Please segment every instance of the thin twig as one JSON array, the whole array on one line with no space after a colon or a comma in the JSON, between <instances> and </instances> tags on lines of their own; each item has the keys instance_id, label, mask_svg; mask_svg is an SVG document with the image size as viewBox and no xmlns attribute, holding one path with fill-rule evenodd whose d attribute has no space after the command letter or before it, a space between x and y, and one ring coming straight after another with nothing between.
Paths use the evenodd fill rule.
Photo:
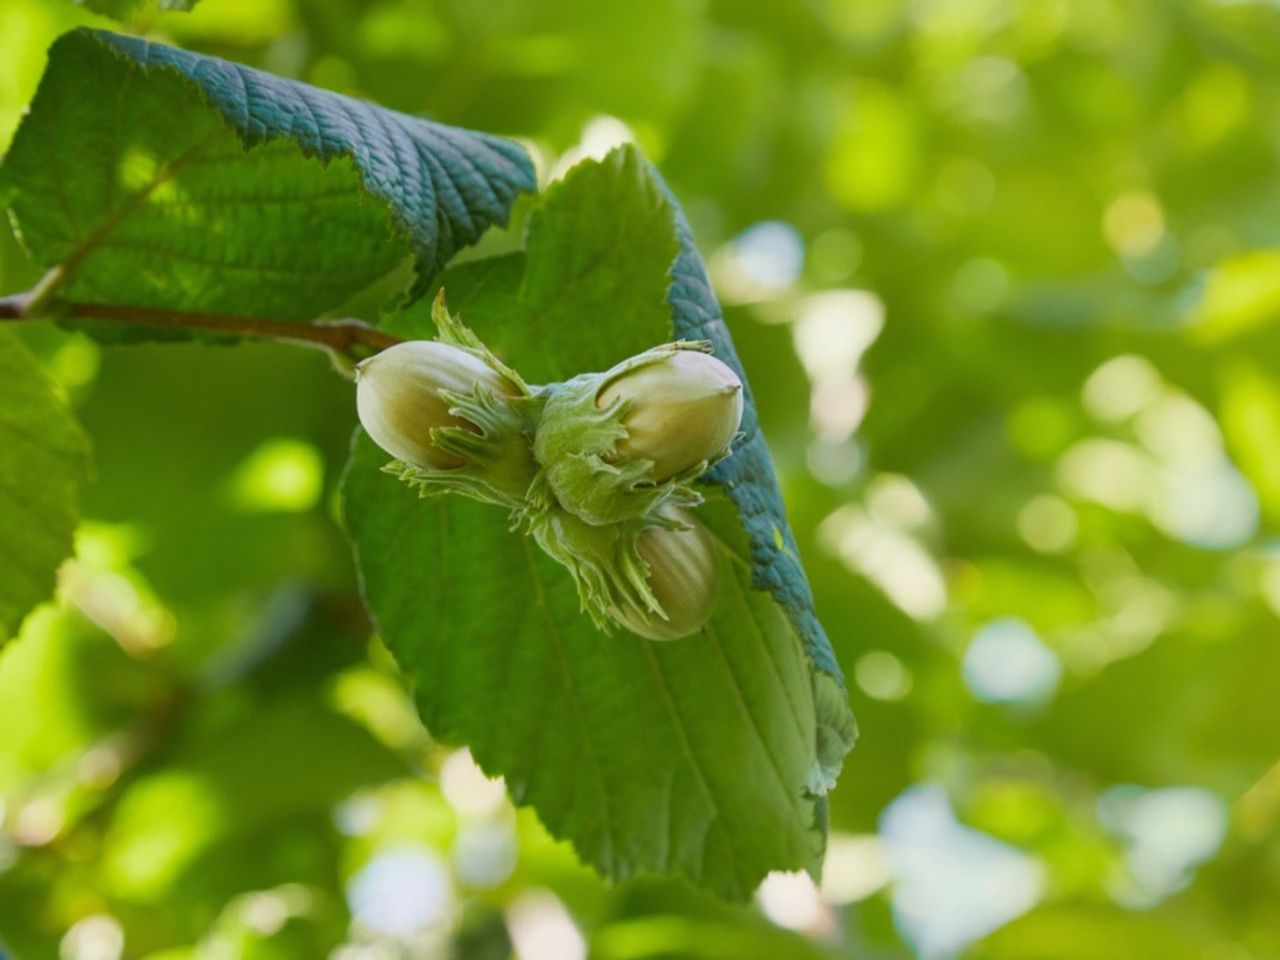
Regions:
<instances>
[{"instance_id":1,"label":"thin twig","mask_svg":"<svg viewBox=\"0 0 1280 960\"><path fill-rule=\"evenodd\" d=\"M64 302L59 304L60 315L65 317L160 328L175 328L227 334L231 336L303 343L327 348L341 354L352 356L362 347L375 352L401 342L399 338L353 320L313 323L298 323L228 315L102 304ZM0 322L45 319L30 313L31 295L21 294L0 298Z\"/></svg>"},{"instance_id":2,"label":"thin twig","mask_svg":"<svg viewBox=\"0 0 1280 960\"><path fill-rule=\"evenodd\" d=\"M29 297L24 294L0 298L0 321L9 321L27 319L26 308Z\"/></svg>"}]
</instances>

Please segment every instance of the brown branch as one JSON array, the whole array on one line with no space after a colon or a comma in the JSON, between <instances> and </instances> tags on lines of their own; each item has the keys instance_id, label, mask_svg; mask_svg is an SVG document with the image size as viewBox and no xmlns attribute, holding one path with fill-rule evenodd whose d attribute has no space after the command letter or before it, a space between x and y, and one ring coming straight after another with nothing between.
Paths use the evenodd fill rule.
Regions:
<instances>
[{"instance_id":1,"label":"brown branch","mask_svg":"<svg viewBox=\"0 0 1280 960\"><path fill-rule=\"evenodd\" d=\"M26 308L29 297L25 294L0 298L0 322L27 319Z\"/></svg>"},{"instance_id":2,"label":"brown branch","mask_svg":"<svg viewBox=\"0 0 1280 960\"><path fill-rule=\"evenodd\" d=\"M313 323L297 323L227 315L103 304L63 303L59 305L62 316L132 325L195 330L248 338L296 342L323 347L353 357L363 348L368 352L377 352L402 341L398 338L355 320ZM30 312L31 294L0 298L0 322L45 319Z\"/></svg>"}]
</instances>

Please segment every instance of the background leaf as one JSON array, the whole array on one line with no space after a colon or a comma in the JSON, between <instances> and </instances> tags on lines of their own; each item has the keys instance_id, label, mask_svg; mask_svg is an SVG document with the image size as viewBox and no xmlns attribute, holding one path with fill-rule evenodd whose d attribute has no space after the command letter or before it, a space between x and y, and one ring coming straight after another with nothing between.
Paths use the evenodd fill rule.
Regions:
<instances>
[{"instance_id":1,"label":"background leaf","mask_svg":"<svg viewBox=\"0 0 1280 960\"><path fill-rule=\"evenodd\" d=\"M55 43L41 88L0 170L0 196L5 197L31 254L41 267L56 269L45 290L67 300L305 320L329 309L388 272L408 248L417 264L419 290L461 246L474 242L491 224L505 221L515 195L532 187L532 169L521 147L508 141L420 120L216 59L105 32L80 30Z\"/></svg>"},{"instance_id":2,"label":"background leaf","mask_svg":"<svg viewBox=\"0 0 1280 960\"><path fill-rule=\"evenodd\" d=\"M363 727L296 689L261 704L258 710L225 717L196 713L179 733L162 769L139 775L111 814L99 867L103 886L115 897L137 909L154 908L172 886L213 864L222 878L221 889L201 891L214 905L238 890L288 880L289 843L279 835L305 828L360 786L405 776L407 768ZM245 849L259 850L258 878L245 878L242 865ZM335 754L345 758L342 764L328 762ZM155 826L162 821L165 829L158 834Z\"/></svg>"},{"instance_id":3,"label":"background leaf","mask_svg":"<svg viewBox=\"0 0 1280 960\"><path fill-rule=\"evenodd\" d=\"M0 330L0 571L0 642L12 636L30 609L52 595L57 567L71 551L80 487L86 477L88 461L86 439L37 363L12 334Z\"/></svg>"}]
</instances>

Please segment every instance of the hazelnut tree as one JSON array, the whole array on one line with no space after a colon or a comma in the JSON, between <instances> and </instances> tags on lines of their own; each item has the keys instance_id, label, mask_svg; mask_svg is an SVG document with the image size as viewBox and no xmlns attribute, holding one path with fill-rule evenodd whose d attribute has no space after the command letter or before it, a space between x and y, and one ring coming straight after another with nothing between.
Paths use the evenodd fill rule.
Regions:
<instances>
[{"instance_id":1,"label":"hazelnut tree","mask_svg":"<svg viewBox=\"0 0 1280 960\"><path fill-rule=\"evenodd\" d=\"M0 170L0 194L34 262L48 272L35 290L3 299L0 320L56 322L113 342L268 338L324 348L337 374L352 378L360 420L343 486L342 510L372 621L414 689L418 708L433 736L468 745L479 764L606 877L675 873L729 898L745 898L770 869L819 869L825 845L825 798L856 735L839 670L817 618L743 372L683 214L654 168L631 146L580 164L539 193L532 161L515 141L426 121L213 58L106 32L79 29L54 44L45 78ZM48 596L75 527L77 490L87 472L88 442L16 336L0 330L0 558L0 635L13 635L29 610ZM373 324L330 318L352 296L389 276L407 257L413 278ZM523 196L528 226L515 250L455 263L455 255L507 221Z\"/></svg>"}]
</instances>

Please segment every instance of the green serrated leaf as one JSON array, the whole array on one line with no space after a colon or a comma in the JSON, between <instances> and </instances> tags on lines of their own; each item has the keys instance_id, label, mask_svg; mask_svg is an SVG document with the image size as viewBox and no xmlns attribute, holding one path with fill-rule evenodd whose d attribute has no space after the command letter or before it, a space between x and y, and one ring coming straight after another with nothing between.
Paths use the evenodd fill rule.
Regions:
<instances>
[{"instance_id":1,"label":"green serrated leaf","mask_svg":"<svg viewBox=\"0 0 1280 960\"><path fill-rule=\"evenodd\" d=\"M834 683L835 696L822 695L825 778L832 781L856 737L856 725L844 698L844 681L829 640L817 616L750 389L685 216L656 171L634 147L622 147L599 162L585 162L549 190L531 220L526 252L457 265L441 277L452 310L500 355L535 382L561 380L587 370L603 370L622 359L672 339L710 341L714 355L732 367L747 387L742 433L732 456L715 466L703 482L722 488L736 505L749 538L753 586L771 593L786 611L816 670ZM429 330L422 308L416 308L398 319L400 332Z\"/></svg>"},{"instance_id":2,"label":"green serrated leaf","mask_svg":"<svg viewBox=\"0 0 1280 960\"><path fill-rule=\"evenodd\" d=\"M599 162L586 161L549 190L531 219L526 252L457 265L440 277L451 309L491 347L533 382L557 381L588 370L603 370L622 359L671 340L710 340L713 353L748 383L684 215L659 176L635 148L623 146ZM816 666L844 685L828 639L818 621L748 385L742 429L744 437L707 478L724 489L738 505L750 535L755 583L773 593L788 611ZM401 334L430 330L421 306L401 316L390 325Z\"/></svg>"},{"instance_id":3,"label":"green serrated leaf","mask_svg":"<svg viewBox=\"0 0 1280 960\"><path fill-rule=\"evenodd\" d=\"M88 456L84 435L38 365L13 335L0 330L0 642L14 634L29 610L52 595L57 567L71 553L79 490L87 472Z\"/></svg>"},{"instance_id":4,"label":"green serrated leaf","mask_svg":"<svg viewBox=\"0 0 1280 960\"><path fill-rule=\"evenodd\" d=\"M765 439L761 431L755 401L686 218L676 209L679 254L672 268L672 284L668 297L675 337L688 340L709 340L713 354L734 369L746 388L741 440L733 446L733 455L717 464L707 476L707 481L723 488L737 506L751 542L753 582L759 589L767 589L787 611L815 666L843 686L843 679L829 641L815 614L812 594L799 557Z\"/></svg>"},{"instance_id":5,"label":"green serrated leaf","mask_svg":"<svg viewBox=\"0 0 1280 960\"><path fill-rule=\"evenodd\" d=\"M41 87L0 171L0 191L34 260L55 271L43 292L56 299L299 320L311 319L387 273L407 250L415 257L420 291L458 249L475 241L491 224L505 222L516 195L533 187L533 170L521 146L501 138L435 124L217 59L100 31L78 30L55 42Z\"/></svg>"},{"instance_id":6,"label":"green serrated leaf","mask_svg":"<svg viewBox=\"0 0 1280 960\"><path fill-rule=\"evenodd\" d=\"M847 753L852 749L859 732L847 700L844 680L829 639L816 615L814 600L791 528L748 378L738 357L688 221L669 192L675 210L679 252L671 271L673 281L668 296L675 337L710 341L713 354L733 368L744 385L745 397L741 439L734 444L732 455L716 464L703 481L721 488L734 504L750 545L751 584L754 589L767 591L782 606L812 665L817 724L817 764L812 785L824 793L834 787Z\"/></svg>"},{"instance_id":7,"label":"green serrated leaf","mask_svg":"<svg viewBox=\"0 0 1280 960\"><path fill-rule=\"evenodd\" d=\"M670 282L665 266L671 264L679 250L675 232L676 210L645 159L635 148L623 146L599 161L584 161L548 190L530 220L526 250L490 260L472 261L450 270L442 279L450 309L504 359L513 363L526 379L542 383L563 380L583 371L606 369L617 362L670 339L670 311L665 301ZM388 328L401 333L430 330L426 302L391 321Z\"/></svg>"},{"instance_id":8,"label":"green serrated leaf","mask_svg":"<svg viewBox=\"0 0 1280 960\"><path fill-rule=\"evenodd\" d=\"M460 497L419 500L381 471L386 456L361 435L345 483L345 513L357 550L367 600L383 637L414 681L419 709L435 736L466 742L487 772L504 776L516 802L531 805L554 834L571 840L582 857L607 876L620 879L642 872L677 872L728 897L745 898L768 870L814 868L820 860L819 803L805 788L815 762L815 707L807 661L784 616L768 595L750 589L746 547L731 506L721 497L698 513L721 540L721 596L708 630L684 641L657 643L621 633L606 637L591 625L568 575L527 538L511 531L504 512Z\"/></svg>"},{"instance_id":9,"label":"green serrated leaf","mask_svg":"<svg viewBox=\"0 0 1280 960\"><path fill-rule=\"evenodd\" d=\"M515 794L604 874L618 878L642 871L677 872L728 897L745 897L768 869L817 868L825 841L825 798L857 733L830 649L815 617L752 407L743 463L696 513L717 534L723 553L721 594L708 632L666 645L599 633L579 608L572 581L531 542L510 532L502 512L450 496L421 504L376 471L384 458L362 439L345 484L347 521L356 547L368 604L388 644L416 683L422 716L438 736L466 741L486 770L504 775ZM533 381L545 382L604 368L675 336L711 338L719 355L739 366L678 211L658 176L636 150L624 147L599 162L585 162L550 190L531 220L526 251L456 266L442 277L452 311L508 362ZM392 321L407 336L431 336L425 310L415 309ZM767 528L768 554L756 541Z\"/></svg>"}]
</instances>

